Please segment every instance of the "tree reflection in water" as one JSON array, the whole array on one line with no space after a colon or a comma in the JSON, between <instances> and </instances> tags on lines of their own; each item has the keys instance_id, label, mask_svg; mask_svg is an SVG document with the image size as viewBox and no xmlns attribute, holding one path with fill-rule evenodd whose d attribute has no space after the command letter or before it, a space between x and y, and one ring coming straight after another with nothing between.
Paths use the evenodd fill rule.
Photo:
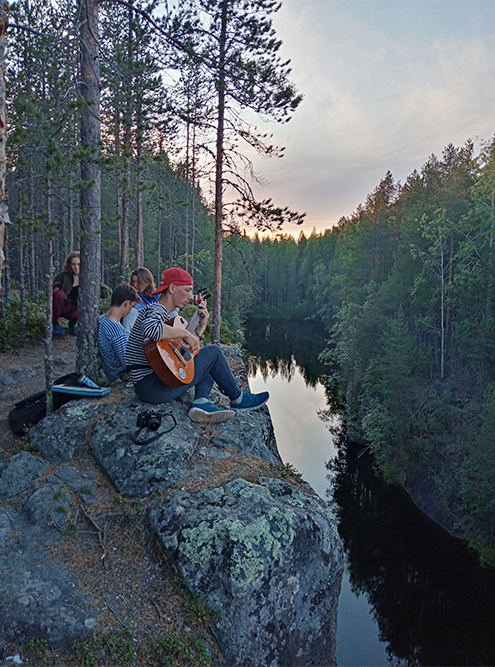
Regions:
<instances>
[{"instance_id":1,"label":"tree reflection in water","mask_svg":"<svg viewBox=\"0 0 495 667\"><path fill-rule=\"evenodd\" d=\"M372 606L380 631L380 639L388 644L387 652L392 664L423 665L495 665L495 571L480 566L476 558L461 542L450 536L419 511L401 488L386 484L374 475L370 454L359 456L359 450L342 443L336 460L328 465L333 482L331 491L339 519L339 530L347 552L350 581L353 592L364 594Z\"/></svg>"},{"instance_id":2,"label":"tree reflection in water","mask_svg":"<svg viewBox=\"0 0 495 667\"><path fill-rule=\"evenodd\" d=\"M495 572L479 565L476 557L459 541L451 537L418 510L403 490L385 483L374 475L370 454L359 456L362 451L351 446L342 437L338 456L330 465L331 484L328 492L337 513L340 533L346 549L351 588L356 595L362 594L369 603L380 630L380 640L386 644L390 663L396 665L420 666L495 665ZM307 385L313 387L324 378L325 371L317 357L326 344L323 330L307 322L277 321L260 323L256 321L248 329L247 348L251 356L247 363L249 375L254 376L259 369L265 379L279 374L289 381L298 367ZM330 391L326 391L329 409L320 411L319 416L329 427L335 424L335 408Z\"/></svg>"},{"instance_id":3,"label":"tree reflection in water","mask_svg":"<svg viewBox=\"0 0 495 667\"><path fill-rule=\"evenodd\" d=\"M278 374L287 381L291 380L298 367L307 385L314 388L321 379L323 370L318 358L319 354L325 347L325 332L323 326L303 321L281 320L257 320L251 323L248 321L246 328L246 346L250 355L246 362L248 375L255 375L259 370L264 380L269 376L273 377Z\"/></svg>"}]
</instances>

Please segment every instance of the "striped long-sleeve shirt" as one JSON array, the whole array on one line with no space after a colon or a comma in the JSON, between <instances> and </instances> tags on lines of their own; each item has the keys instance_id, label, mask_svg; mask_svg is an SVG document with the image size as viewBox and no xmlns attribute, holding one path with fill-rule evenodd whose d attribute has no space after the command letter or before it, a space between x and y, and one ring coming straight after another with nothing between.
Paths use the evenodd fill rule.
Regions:
<instances>
[{"instance_id":1,"label":"striped long-sleeve shirt","mask_svg":"<svg viewBox=\"0 0 495 667\"><path fill-rule=\"evenodd\" d=\"M98 342L103 369L109 381L113 381L119 378L125 370L125 355L128 338L127 332L121 324L101 314L99 319Z\"/></svg>"},{"instance_id":2,"label":"striped long-sleeve shirt","mask_svg":"<svg viewBox=\"0 0 495 667\"><path fill-rule=\"evenodd\" d=\"M139 315L132 328L126 348L125 360L130 379L134 384L153 372L144 351L144 344L147 339L157 341L161 339L163 329L162 324L176 317L178 310L173 310L169 315L161 302L155 302L150 304L140 311Z\"/></svg>"}]
</instances>

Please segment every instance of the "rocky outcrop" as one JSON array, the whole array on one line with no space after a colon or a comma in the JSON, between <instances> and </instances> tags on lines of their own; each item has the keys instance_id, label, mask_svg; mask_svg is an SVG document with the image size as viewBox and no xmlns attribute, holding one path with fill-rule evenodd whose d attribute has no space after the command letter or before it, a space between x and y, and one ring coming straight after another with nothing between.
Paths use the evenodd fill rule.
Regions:
<instances>
[{"instance_id":1,"label":"rocky outcrop","mask_svg":"<svg viewBox=\"0 0 495 667\"><path fill-rule=\"evenodd\" d=\"M61 479L54 476L42 483L37 490L33 488L34 480L50 466L29 453L21 452L3 464L0 474L1 484L0 497L4 500L17 498L28 491L20 503L13 507L3 503L0 509L0 637L9 642L22 643L43 638L51 645L67 648L74 642L88 638L96 627L96 615L91 609L91 601L78 594L76 578L72 573L54 562L50 557L49 546L63 538L62 530L67 512L69 500L69 494Z\"/></svg>"},{"instance_id":2,"label":"rocky outcrop","mask_svg":"<svg viewBox=\"0 0 495 667\"><path fill-rule=\"evenodd\" d=\"M70 508L79 507L88 520L103 500L99 490L111 486L120 494L136 499L147 499L149 540L156 535L170 563L179 571L188 589L200 597L216 615L211 626L226 665L332 665L335 661L335 637L337 600L343 568L342 547L327 506L306 487L296 488L272 476L239 477L217 483L213 462L229 461L233 471L240 459L251 468L283 472L267 408L236 416L230 423L201 428L187 418L188 398L155 408L164 415L156 439L147 429L137 435L136 415L146 407L128 392L120 401L83 400L71 402L30 430L29 439L40 454L22 451L0 465L0 637L5 641L20 644L41 639L60 649L89 637L98 627L98 611L91 595L80 591L76 574L52 557L52 549L67 538ZM242 386L246 387L245 371L237 348L228 348L229 358ZM192 488L197 483L203 488L196 492L182 488L185 484ZM84 461L91 461L91 469L84 467Z\"/></svg>"},{"instance_id":3,"label":"rocky outcrop","mask_svg":"<svg viewBox=\"0 0 495 667\"><path fill-rule=\"evenodd\" d=\"M343 561L342 550L338 548L339 540L327 507L314 496L307 495L276 479L260 478L258 485L239 478L221 487L193 494L179 492L155 505L150 512L150 524L156 532L167 554L191 589L219 614L213 622L213 630L228 665L246 666L267 665L327 665L335 650L336 615Z\"/></svg>"}]
</instances>

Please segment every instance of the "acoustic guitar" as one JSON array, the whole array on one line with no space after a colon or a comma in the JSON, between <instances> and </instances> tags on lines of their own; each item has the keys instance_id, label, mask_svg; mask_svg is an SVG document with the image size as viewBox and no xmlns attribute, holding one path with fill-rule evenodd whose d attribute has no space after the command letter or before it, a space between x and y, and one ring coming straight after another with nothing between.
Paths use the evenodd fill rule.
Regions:
<instances>
[{"instance_id":1,"label":"acoustic guitar","mask_svg":"<svg viewBox=\"0 0 495 667\"><path fill-rule=\"evenodd\" d=\"M147 359L156 375L169 387L176 388L190 383L194 378L194 358L199 351L191 352L182 339L171 340L145 341L144 348ZM199 308L194 314L189 323L183 318L178 316L166 324L184 329L192 333L194 333L200 321ZM201 297L206 299L209 295Z\"/></svg>"}]
</instances>

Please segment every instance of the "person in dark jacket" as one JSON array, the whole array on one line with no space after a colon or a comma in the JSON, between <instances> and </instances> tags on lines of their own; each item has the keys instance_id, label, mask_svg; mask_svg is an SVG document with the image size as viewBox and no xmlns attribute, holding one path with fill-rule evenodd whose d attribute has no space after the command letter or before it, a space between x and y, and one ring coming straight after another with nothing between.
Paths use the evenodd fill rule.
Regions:
<instances>
[{"instance_id":1,"label":"person in dark jacket","mask_svg":"<svg viewBox=\"0 0 495 667\"><path fill-rule=\"evenodd\" d=\"M73 335L77 335L77 323L78 315L77 300L79 283L80 265L80 255L78 251L73 251L67 257L64 264L63 270L55 277L53 285L53 331L54 335L64 335L64 331L58 320L63 317L69 320L69 330Z\"/></svg>"}]
</instances>

